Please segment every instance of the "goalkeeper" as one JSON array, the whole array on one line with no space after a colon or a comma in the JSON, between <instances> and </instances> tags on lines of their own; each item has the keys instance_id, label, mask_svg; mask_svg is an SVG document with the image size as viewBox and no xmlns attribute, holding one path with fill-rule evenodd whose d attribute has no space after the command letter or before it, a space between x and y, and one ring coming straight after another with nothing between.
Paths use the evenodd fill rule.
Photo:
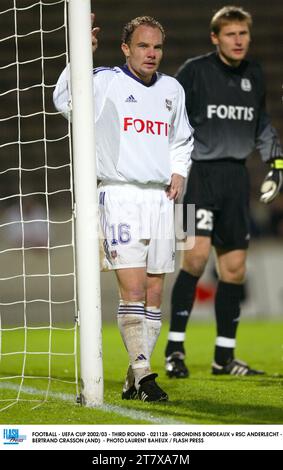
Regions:
<instances>
[{"instance_id":1,"label":"goalkeeper","mask_svg":"<svg viewBox=\"0 0 283 470\"><path fill-rule=\"evenodd\" d=\"M174 270L174 200L180 196L188 170L193 141L192 132L186 113L184 91L176 79L157 72L161 59L165 34L161 24L150 17L140 17L131 21L124 27L122 39L122 50L127 63L120 67L100 67L94 71L97 175L100 181L99 190L99 199L105 251L109 262L117 277L120 295L120 302L118 310L118 325L128 354L130 363L122 395L122 399L138 399L151 402L168 400L168 396L155 381L157 374L151 373L150 358L161 328L161 313L160 309L163 283L165 274ZM67 114L69 110L68 81L68 68L60 76L54 94L54 101L58 110ZM92 28L93 51L97 46L98 28Z\"/></svg>"},{"instance_id":2,"label":"goalkeeper","mask_svg":"<svg viewBox=\"0 0 283 470\"><path fill-rule=\"evenodd\" d=\"M246 59L251 39L250 34L252 22L251 14L238 7L228 6L218 11L213 17L211 23L211 39L216 48L215 52L186 61L179 70L176 77L184 88L189 119L195 130L195 143L192 155L192 164L184 201L184 219L186 215L186 204L196 204L196 235L194 247L184 251L181 267L172 292L172 305L170 329L166 351L166 372L169 377L184 378L190 374L185 362L184 342L186 326L193 306L197 283L204 271L212 245L215 249L219 281L215 301L217 332L212 369L212 374L249 375L263 373L234 358L237 327L240 315L240 304L243 294L243 284L245 279L247 250L249 242L249 187L248 174L245 164L247 157L256 148L260 151L262 159L271 167L261 189L261 201L268 204L278 193L282 184L283 158L279 140L265 109L265 89L263 76L260 66L252 60Z\"/></svg>"}]
</instances>

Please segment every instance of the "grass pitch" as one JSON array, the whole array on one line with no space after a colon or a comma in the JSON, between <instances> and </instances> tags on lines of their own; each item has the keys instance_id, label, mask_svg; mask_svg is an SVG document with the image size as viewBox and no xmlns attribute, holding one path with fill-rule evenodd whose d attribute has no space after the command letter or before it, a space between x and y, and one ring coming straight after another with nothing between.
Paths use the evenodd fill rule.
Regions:
<instances>
[{"instance_id":1,"label":"grass pitch","mask_svg":"<svg viewBox=\"0 0 283 470\"><path fill-rule=\"evenodd\" d=\"M48 401L33 409L37 402L21 401L0 412L0 424L191 424L283 424L282 394L283 374L283 322L241 322L238 335L237 357L266 372L266 376L250 377L212 376L209 371L214 347L215 329L214 324L190 323L187 335L187 360L191 375L189 379L169 379L165 376L163 355L169 325L164 324L156 349L152 358L152 368L159 374L158 383L169 393L170 402L161 404L153 404L136 401L122 401L120 397L125 373L127 368L127 356L116 325L104 325L103 332L105 403L100 409L88 409L75 403L76 388L73 383L57 381L52 382ZM21 399L34 400L43 400L48 381L40 377L46 375L49 357L32 355L26 361L26 374L37 375L37 379L25 379ZM72 356L53 356L51 363L53 377L69 381L74 381L74 362ZM0 367L2 377L13 374L21 373L22 356L2 356ZM16 350L21 350L22 333L18 331L2 333L2 352ZM19 379L4 379L0 379L0 400L16 398ZM55 332L53 350L72 351L73 333ZM44 344L49 341L46 331L30 331L29 351L44 350ZM0 409L10 402L0 401Z\"/></svg>"}]
</instances>

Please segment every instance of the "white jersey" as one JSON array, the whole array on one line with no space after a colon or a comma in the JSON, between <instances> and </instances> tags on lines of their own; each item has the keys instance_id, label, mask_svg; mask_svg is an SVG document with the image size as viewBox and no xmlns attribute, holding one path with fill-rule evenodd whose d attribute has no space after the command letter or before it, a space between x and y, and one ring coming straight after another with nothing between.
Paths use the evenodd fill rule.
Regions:
<instances>
[{"instance_id":1,"label":"white jersey","mask_svg":"<svg viewBox=\"0 0 283 470\"><path fill-rule=\"evenodd\" d=\"M193 144L192 129L189 123L185 108L185 99L183 89L176 79L160 73L154 75L151 83L147 85L132 74L127 67L128 66L108 68L101 67L94 70L93 81L95 100L96 142L97 176L103 182L154 183L166 185L170 183L172 174L177 173L186 178L188 171ZM59 77L54 94L54 102L57 109L67 117L70 113L69 78L68 66Z\"/></svg>"}]
</instances>

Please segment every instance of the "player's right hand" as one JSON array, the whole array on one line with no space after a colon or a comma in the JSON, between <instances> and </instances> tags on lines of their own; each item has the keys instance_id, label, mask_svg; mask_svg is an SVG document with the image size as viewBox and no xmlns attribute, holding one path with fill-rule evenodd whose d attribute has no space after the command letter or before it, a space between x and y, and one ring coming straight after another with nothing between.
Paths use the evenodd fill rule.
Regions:
<instances>
[{"instance_id":1,"label":"player's right hand","mask_svg":"<svg viewBox=\"0 0 283 470\"><path fill-rule=\"evenodd\" d=\"M283 184L283 170L282 170L274 168L269 171L264 180L261 186L260 192L261 191L260 201L266 204L267 204L274 200L277 195L278 195Z\"/></svg>"},{"instance_id":2,"label":"player's right hand","mask_svg":"<svg viewBox=\"0 0 283 470\"><path fill-rule=\"evenodd\" d=\"M95 14L93 13L91 13L91 24L92 28L91 32L92 42L92 50L94 54L98 46L98 42L97 35L99 33L100 29L99 27L94 27L95 18Z\"/></svg>"}]
</instances>

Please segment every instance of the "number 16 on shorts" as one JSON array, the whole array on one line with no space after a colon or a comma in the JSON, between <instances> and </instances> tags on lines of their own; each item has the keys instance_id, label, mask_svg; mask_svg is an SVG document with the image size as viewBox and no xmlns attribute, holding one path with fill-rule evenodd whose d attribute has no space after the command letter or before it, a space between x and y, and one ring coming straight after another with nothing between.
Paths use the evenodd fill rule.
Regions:
<instances>
[{"instance_id":1,"label":"number 16 on shorts","mask_svg":"<svg viewBox=\"0 0 283 470\"><path fill-rule=\"evenodd\" d=\"M111 224L110 227L111 240L110 242L112 246L115 246L119 244L128 244L131 240L131 226L128 224L124 223L120 223L118 224Z\"/></svg>"}]
</instances>

